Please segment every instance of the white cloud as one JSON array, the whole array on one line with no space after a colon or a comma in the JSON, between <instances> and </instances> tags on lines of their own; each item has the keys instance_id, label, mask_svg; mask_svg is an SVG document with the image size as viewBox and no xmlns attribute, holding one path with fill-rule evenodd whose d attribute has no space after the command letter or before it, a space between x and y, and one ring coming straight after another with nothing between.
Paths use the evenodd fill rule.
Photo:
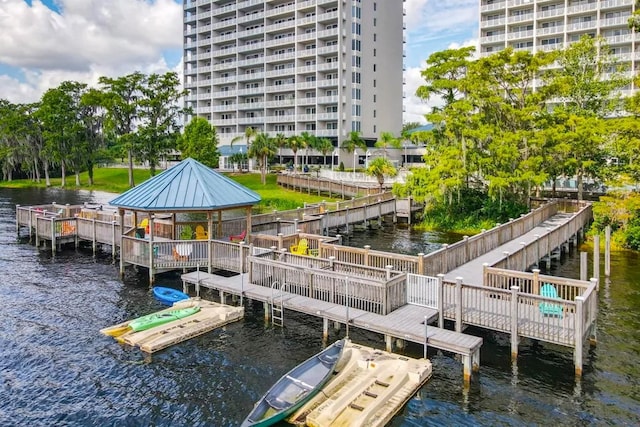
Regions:
<instances>
[{"instance_id":1,"label":"white cloud","mask_svg":"<svg viewBox=\"0 0 640 427\"><path fill-rule=\"evenodd\" d=\"M164 72L169 68L163 57L163 51L170 49L180 49L182 45L182 6L173 0L157 0L153 2L136 0L57 0L62 14L54 12L37 0L29 7L24 0L0 0L0 63L22 70L26 77L26 82L21 82L14 78L3 76L0 88L0 98L6 98L16 102L29 102L37 100L45 90L69 79L94 84L101 75L116 76L139 70L143 72Z\"/></svg>"}]
</instances>

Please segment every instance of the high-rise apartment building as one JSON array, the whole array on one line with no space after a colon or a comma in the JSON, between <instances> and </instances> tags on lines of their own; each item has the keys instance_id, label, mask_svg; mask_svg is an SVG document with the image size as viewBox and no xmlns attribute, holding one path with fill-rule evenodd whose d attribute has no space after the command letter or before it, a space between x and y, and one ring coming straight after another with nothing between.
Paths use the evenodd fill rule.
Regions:
<instances>
[{"instance_id":1,"label":"high-rise apartment building","mask_svg":"<svg viewBox=\"0 0 640 427\"><path fill-rule=\"evenodd\" d=\"M485 56L511 46L514 50L545 51L564 48L584 35L601 36L605 38L612 52L628 71L629 75L635 75L640 69L640 36L628 28L628 19L632 12L636 10L635 0L480 0L480 55ZM629 87L623 91L629 93L633 87Z\"/></svg>"},{"instance_id":2,"label":"high-rise apartment building","mask_svg":"<svg viewBox=\"0 0 640 427\"><path fill-rule=\"evenodd\" d=\"M403 2L384 0L184 0L184 86L189 92L186 101L196 114L209 120L216 128L223 144L244 133L247 126L273 136L279 133L289 136L304 132L331 139L337 146L353 131L359 131L364 139L376 140L382 131L399 132L402 126L403 76Z\"/></svg>"}]
</instances>

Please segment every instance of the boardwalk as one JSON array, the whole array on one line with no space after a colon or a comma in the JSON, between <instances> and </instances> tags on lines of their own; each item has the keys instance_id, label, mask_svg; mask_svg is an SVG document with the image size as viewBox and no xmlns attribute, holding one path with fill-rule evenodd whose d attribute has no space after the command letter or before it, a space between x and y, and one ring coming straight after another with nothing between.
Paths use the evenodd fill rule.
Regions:
<instances>
[{"instance_id":1,"label":"boardwalk","mask_svg":"<svg viewBox=\"0 0 640 427\"><path fill-rule=\"evenodd\" d=\"M294 310L324 319L325 329L329 321L346 323L346 305L350 306L349 325L384 334L389 348L394 337L423 344L425 340L424 323L437 322L438 328L428 326L428 345L463 355L465 359L465 375L470 375L472 366L479 363L480 338L463 336L465 326L470 325L511 334L512 356L517 357L519 338L526 337L574 348L576 374L582 374L582 343L592 335L597 317L597 281L581 281L540 275L538 270L526 271L558 248L576 240L591 219L591 207L588 203L569 201L552 201L520 217L427 254L403 255L341 245L340 238L327 236L329 228L349 228L348 224L365 223L395 211L396 203L384 194L336 204L336 211L322 204L292 211L255 216L247 242L237 243L215 238L231 232L235 234L244 222L238 219L223 222L215 234L203 240L180 240L175 238L185 226L198 224L156 220L158 239L137 237L130 218L124 217L125 226L122 233L117 216L80 207L58 206L17 207L16 229L25 226L39 240L52 239L54 249L59 243L91 240L95 252L98 242L111 245L114 258L119 245L121 265L129 264L149 268L150 279L161 269L204 268L211 274L217 269L240 274L233 278L202 276L203 282L213 289L258 300L285 310ZM299 254L290 253L303 239L309 250ZM443 328L445 318L455 321L456 331L448 331ZM285 287L278 304L270 287ZM195 283L196 279L187 274L185 282Z\"/></svg>"},{"instance_id":2,"label":"boardwalk","mask_svg":"<svg viewBox=\"0 0 640 427\"><path fill-rule=\"evenodd\" d=\"M197 271L181 275L186 291L189 285L196 287L196 294L202 286L219 291L223 300L225 294L240 296L265 303L265 316L269 315L272 306L281 306L283 312L281 317L286 318L286 311L293 311L321 318L323 319L325 337L328 333L328 325L330 321L337 322L359 328L384 334L388 352L392 349L392 339L397 338L436 348L461 355L463 359L465 381L470 378L472 370L479 367L479 352L482 342L482 338L464 334L432 326L425 327L425 320L428 324L438 317L437 311L432 309L415 305L406 305L386 315L377 314L303 296L288 292L248 283L244 275L226 277ZM429 335L425 343L425 333Z\"/></svg>"}]
</instances>

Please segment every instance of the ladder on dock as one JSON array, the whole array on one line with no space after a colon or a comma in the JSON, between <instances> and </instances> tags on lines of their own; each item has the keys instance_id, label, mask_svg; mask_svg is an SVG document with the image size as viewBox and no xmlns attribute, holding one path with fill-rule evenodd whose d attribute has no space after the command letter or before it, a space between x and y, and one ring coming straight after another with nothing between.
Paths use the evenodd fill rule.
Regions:
<instances>
[{"instance_id":1,"label":"ladder on dock","mask_svg":"<svg viewBox=\"0 0 640 427\"><path fill-rule=\"evenodd\" d=\"M283 304L284 300L284 292L285 294L287 283L284 284L278 288L279 283L280 282L276 281L272 283L271 290L271 311L272 325L275 326L283 327L284 323L284 308ZM275 294L278 289L280 292L279 294Z\"/></svg>"}]
</instances>

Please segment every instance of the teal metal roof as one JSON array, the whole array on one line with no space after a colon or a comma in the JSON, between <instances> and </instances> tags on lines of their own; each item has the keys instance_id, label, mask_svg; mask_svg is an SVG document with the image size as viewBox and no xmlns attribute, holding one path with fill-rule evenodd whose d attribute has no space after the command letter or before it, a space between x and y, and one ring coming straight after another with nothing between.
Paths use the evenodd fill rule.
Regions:
<instances>
[{"instance_id":1,"label":"teal metal roof","mask_svg":"<svg viewBox=\"0 0 640 427\"><path fill-rule=\"evenodd\" d=\"M113 206L138 210L159 211L174 211L217 210L243 206L254 205L262 199L258 194L193 159L189 158L127 191L109 202Z\"/></svg>"}]
</instances>

